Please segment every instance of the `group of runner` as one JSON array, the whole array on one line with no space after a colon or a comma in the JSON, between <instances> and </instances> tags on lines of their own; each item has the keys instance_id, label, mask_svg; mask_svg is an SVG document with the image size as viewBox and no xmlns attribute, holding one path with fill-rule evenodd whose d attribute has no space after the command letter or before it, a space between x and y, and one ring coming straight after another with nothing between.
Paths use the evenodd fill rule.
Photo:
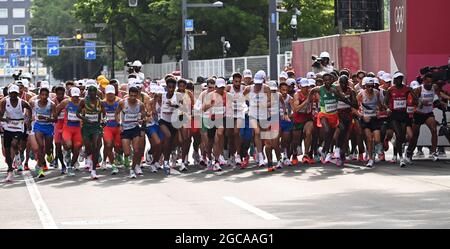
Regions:
<instances>
[{"instance_id":1,"label":"group of runner","mask_svg":"<svg viewBox=\"0 0 450 249\"><path fill-rule=\"evenodd\" d=\"M437 141L438 133L433 111L435 107L446 106L450 98L433 79L431 74L423 75L418 82L406 83L402 72L391 74L381 71L376 74L360 71L355 73L345 70L319 73L310 72L304 77L296 78L293 70L282 71L277 81L269 79L264 71L258 71L254 76L250 70L234 73L230 78L210 77L196 89L195 84L191 81L172 74L153 82L139 74L131 74L127 82L122 84L117 80L100 76L94 80L71 81L52 87L44 80L34 92L29 87L29 79L19 80L5 87L0 102L0 110L3 152L8 167L6 181L11 183L15 171L30 171L29 158L36 160L35 171L37 177L44 177L49 167L58 168L62 174L74 177L82 160L93 179L98 179L97 170L110 168L112 175L118 174L122 166L128 171L130 179L142 175L144 166L148 166L151 172L164 171L168 176L175 167L183 172L188 170L189 165L199 165L213 171L220 171L227 166L243 169L247 168L252 158L258 167L267 167L269 172L287 166L333 163L342 168L346 160L357 160L372 168L377 161L385 161L390 141L394 146L392 162L404 167L411 162L422 125L426 125L431 133L430 158L438 161ZM188 162L191 156L195 162Z\"/></svg>"}]
</instances>

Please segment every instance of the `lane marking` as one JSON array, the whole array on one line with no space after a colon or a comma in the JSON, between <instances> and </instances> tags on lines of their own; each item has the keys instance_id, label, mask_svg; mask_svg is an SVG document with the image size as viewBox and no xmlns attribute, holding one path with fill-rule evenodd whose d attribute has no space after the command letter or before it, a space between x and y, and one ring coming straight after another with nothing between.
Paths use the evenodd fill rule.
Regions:
<instances>
[{"instance_id":1,"label":"lane marking","mask_svg":"<svg viewBox=\"0 0 450 249\"><path fill-rule=\"evenodd\" d=\"M46 204L41 195L33 178L30 173L31 172L27 172L23 174L23 175L27 188L31 198L39 217L44 229L56 229L58 228Z\"/></svg>"},{"instance_id":2,"label":"lane marking","mask_svg":"<svg viewBox=\"0 0 450 249\"><path fill-rule=\"evenodd\" d=\"M253 206L237 198L228 196L229 197L222 197L226 200L250 212L267 220L279 220L279 218L271 214Z\"/></svg>"}]
</instances>

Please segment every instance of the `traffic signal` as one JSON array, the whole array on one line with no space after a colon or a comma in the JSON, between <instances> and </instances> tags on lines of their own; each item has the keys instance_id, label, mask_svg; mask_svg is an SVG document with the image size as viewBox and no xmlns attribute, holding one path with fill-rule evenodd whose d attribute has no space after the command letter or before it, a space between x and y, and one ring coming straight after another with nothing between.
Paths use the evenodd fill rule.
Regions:
<instances>
[{"instance_id":1,"label":"traffic signal","mask_svg":"<svg viewBox=\"0 0 450 249\"><path fill-rule=\"evenodd\" d=\"M138 5L138 0L129 0L129 7L137 7Z\"/></svg>"},{"instance_id":2,"label":"traffic signal","mask_svg":"<svg viewBox=\"0 0 450 249\"><path fill-rule=\"evenodd\" d=\"M76 29L76 31L75 38L77 43L80 44L83 37L81 29Z\"/></svg>"}]
</instances>

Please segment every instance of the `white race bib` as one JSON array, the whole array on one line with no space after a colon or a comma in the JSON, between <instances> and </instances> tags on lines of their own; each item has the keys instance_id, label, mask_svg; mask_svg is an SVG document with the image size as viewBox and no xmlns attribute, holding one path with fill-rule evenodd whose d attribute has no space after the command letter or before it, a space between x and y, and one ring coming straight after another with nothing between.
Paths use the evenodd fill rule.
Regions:
<instances>
[{"instance_id":1,"label":"white race bib","mask_svg":"<svg viewBox=\"0 0 450 249\"><path fill-rule=\"evenodd\" d=\"M85 117L91 122L99 122L99 115L97 114L85 114Z\"/></svg>"},{"instance_id":2,"label":"white race bib","mask_svg":"<svg viewBox=\"0 0 450 249\"><path fill-rule=\"evenodd\" d=\"M108 112L107 111L106 116L107 121L115 121L115 113Z\"/></svg>"},{"instance_id":3,"label":"white race bib","mask_svg":"<svg viewBox=\"0 0 450 249\"><path fill-rule=\"evenodd\" d=\"M406 100L394 100L394 109L401 109L406 108Z\"/></svg>"},{"instance_id":4,"label":"white race bib","mask_svg":"<svg viewBox=\"0 0 450 249\"><path fill-rule=\"evenodd\" d=\"M325 110L327 113L331 113L336 111L337 109L337 103L333 103L327 104L326 102L325 106Z\"/></svg>"},{"instance_id":5,"label":"white race bib","mask_svg":"<svg viewBox=\"0 0 450 249\"><path fill-rule=\"evenodd\" d=\"M138 120L138 115L140 114L126 114L125 113L123 122L137 122Z\"/></svg>"},{"instance_id":6,"label":"white race bib","mask_svg":"<svg viewBox=\"0 0 450 249\"><path fill-rule=\"evenodd\" d=\"M412 106L408 106L407 109L407 113L409 114L414 113L415 108Z\"/></svg>"},{"instance_id":7,"label":"white race bib","mask_svg":"<svg viewBox=\"0 0 450 249\"><path fill-rule=\"evenodd\" d=\"M71 121L76 122L81 120L77 117L77 116L75 112L70 112L69 110L68 115L68 121Z\"/></svg>"}]
</instances>

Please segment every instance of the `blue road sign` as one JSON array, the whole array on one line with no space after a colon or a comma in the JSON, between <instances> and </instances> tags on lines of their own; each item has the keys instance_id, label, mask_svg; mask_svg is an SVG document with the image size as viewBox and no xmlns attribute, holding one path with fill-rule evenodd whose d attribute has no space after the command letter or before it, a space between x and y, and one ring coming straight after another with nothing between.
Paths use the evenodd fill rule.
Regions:
<instances>
[{"instance_id":1,"label":"blue road sign","mask_svg":"<svg viewBox=\"0 0 450 249\"><path fill-rule=\"evenodd\" d=\"M21 37L20 40L20 55L23 57L30 57L32 54L32 38L28 36L26 37Z\"/></svg>"},{"instance_id":2,"label":"blue road sign","mask_svg":"<svg viewBox=\"0 0 450 249\"><path fill-rule=\"evenodd\" d=\"M88 60L95 60L96 58L96 43L94 42L86 42L85 45L85 59Z\"/></svg>"},{"instance_id":3,"label":"blue road sign","mask_svg":"<svg viewBox=\"0 0 450 249\"><path fill-rule=\"evenodd\" d=\"M192 19L186 19L185 22L185 31L188 32L193 32L194 30L194 20Z\"/></svg>"},{"instance_id":4,"label":"blue road sign","mask_svg":"<svg viewBox=\"0 0 450 249\"><path fill-rule=\"evenodd\" d=\"M9 57L9 62L11 66L12 68L13 66L13 68L18 66L19 62L18 55L17 53L11 53Z\"/></svg>"},{"instance_id":5,"label":"blue road sign","mask_svg":"<svg viewBox=\"0 0 450 249\"><path fill-rule=\"evenodd\" d=\"M5 38L1 37L0 38L0 57L2 57L6 55L5 44Z\"/></svg>"},{"instance_id":6,"label":"blue road sign","mask_svg":"<svg viewBox=\"0 0 450 249\"><path fill-rule=\"evenodd\" d=\"M47 48L48 56L59 56L60 52L59 43L59 37L55 36L49 36L48 39L47 44Z\"/></svg>"}]
</instances>

